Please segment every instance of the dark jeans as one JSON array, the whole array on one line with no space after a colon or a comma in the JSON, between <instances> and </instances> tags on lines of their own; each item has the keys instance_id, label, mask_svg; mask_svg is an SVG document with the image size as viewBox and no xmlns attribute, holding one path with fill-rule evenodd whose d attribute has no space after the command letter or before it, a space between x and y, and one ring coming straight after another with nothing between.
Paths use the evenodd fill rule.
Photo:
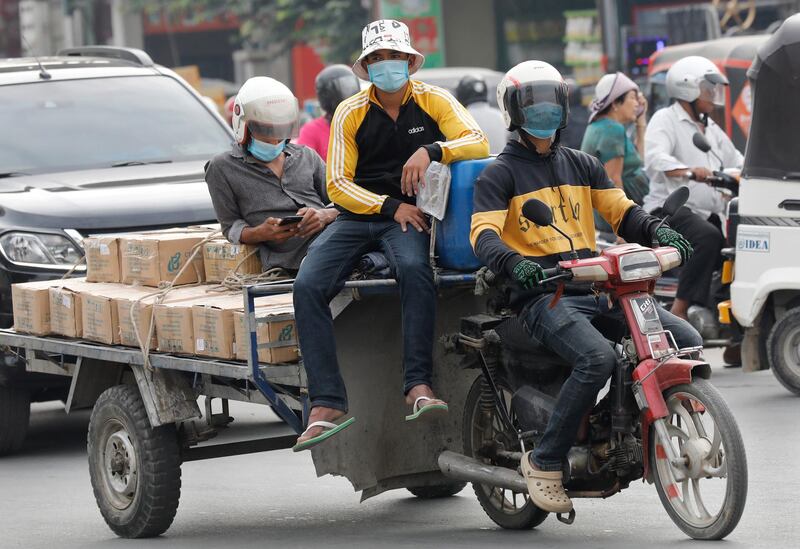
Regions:
<instances>
[{"instance_id":1,"label":"dark jeans","mask_svg":"<svg viewBox=\"0 0 800 549\"><path fill-rule=\"evenodd\" d=\"M329 304L341 289L362 256L368 252L378 250L385 254L398 281L401 299L402 327L404 349L403 362L405 373L404 389L406 393L416 385L431 383L436 294L432 271L428 262L429 236L411 229L404 233L399 224L388 220L366 221L338 218L313 242L294 282L293 296L298 336L307 377L311 406L324 406L347 411L347 395L337 360L333 322ZM365 342L374 338L375 334L364 334Z\"/></svg>"},{"instance_id":2,"label":"dark jeans","mask_svg":"<svg viewBox=\"0 0 800 549\"><path fill-rule=\"evenodd\" d=\"M676 297L687 301L691 304L697 304L708 307L713 272L719 267L721 259L721 253L724 243L724 238L721 232L719 218L714 214L707 220L694 213L686 207L682 207L677 213L668 220L669 225L684 236L691 244L693 248L693 255L682 268L679 277Z\"/></svg>"},{"instance_id":3,"label":"dark jeans","mask_svg":"<svg viewBox=\"0 0 800 549\"><path fill-rule=\"evenodd\" d=\"M598 394L614 371L617 363L617 355L609 342L590 322L595 315L608 311L608 299L604 296L563 296L553 309L549 309L550 296L545 296L523 310L521 318L529 335L572 365L572 373L561 388L554 410L541 441L534 449L533 460L536 466L543 470L554 471L561 470L563 460L575 440L582 418L594 405ZM702 338L691 325L659 307L658 312L663 328L672 332L679 348L702 345Z\"/></svg>"}]
</instances>

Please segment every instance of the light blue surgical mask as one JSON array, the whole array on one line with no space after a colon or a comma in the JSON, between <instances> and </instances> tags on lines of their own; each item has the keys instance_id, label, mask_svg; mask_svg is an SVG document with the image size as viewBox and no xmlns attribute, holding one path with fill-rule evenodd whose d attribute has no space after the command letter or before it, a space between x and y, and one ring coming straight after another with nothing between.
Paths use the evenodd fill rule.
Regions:
<instances>
[{"instance_id":1,"label":"light blue surgical mask","mask_svg":"<svg viewBox=\"0 0 800 549\"><path fill-rule=\"evenodd\" d=\"M277 145L251 138L248 147L248 151L256 158L265 162L270 162L276 159L284 150L286 142L282 141Z\"/></svg>"},{"instance_id":2,"label":"light blue surgical mask","mask_svg":"<svg viewBox=\"0 0 800 549\"><path fill-rule=\"evenodd\" d=\"M527 133L537 138L544 139L551 138L560 127L563 114L563 108L559 105L547 102L531 105L523 109L525 121L521 128Z\"/></svg>"},{"instance_id":3,"label":"light blue surgical mask","mask_svg":"<svg viewBox=\"0 0 800 549\"><path fill-rule=\"evenodd\" d=\"M372 83L381 90L388 93L392 93L398 91L409 81L408 60L387 60L371 64L367 66L369 78Z\"/></svg>"}]
</instances>

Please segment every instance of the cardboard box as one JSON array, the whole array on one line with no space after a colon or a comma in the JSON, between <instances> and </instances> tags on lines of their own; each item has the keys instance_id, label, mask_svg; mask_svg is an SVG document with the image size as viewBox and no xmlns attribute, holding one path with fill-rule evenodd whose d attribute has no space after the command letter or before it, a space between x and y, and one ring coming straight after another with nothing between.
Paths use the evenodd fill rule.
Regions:
<instances>
[{"instance_id":1,"label":"cardboard box","mask_svg":"<svg viewBox=\"0 0 800 549\"><path fill-rule=\"evenodd\" d=\"M289 363L299 361L299 349L297 340L293 306L289 304L257 307L255 313L257 321L257 339L259 345L268 344L273 346L258 350L258 361L264 363ZM236 359L248 361L249 345L249 334L245 332L244 311L234 311L235 340L236 344Z\"/></svg>"},{"instance_id":2,"label":"cardboard box","mask_svg":"<svg viewBox=\"0 0 800 549\"><path fill-rule=\"evenodd\" d=\"M131 304L138 303L135 309L138 328L145 339L149 328L153 303L157 289L108 283L95 283L88 285L79 292L81 307L83 338L89 340L112 345L120 344L139 347L131 318ZM151 344L151 349L155 350L155 344Z\"/></svg>"},{"instance_id":3,"label":"cardboard box","mask_svg":"<svg viewBox=\"0 0 800 549\"><path fill-rule=\"evenodd\" d=\"M209 300L195 304L192 308L193 334L195 342L194 351L196 355L227 359L235 358L233 313L235 309L243 309L243 301L242 294L238 292L236 294Z\"/></svg>"},{"instance_id":4,"label":"cardboard box","mask_svg":"<svg viewBox=\"0 0 800 549\"><path fill-rule=\"evenodd\" d=\"M246 275L262 273L262 265L257 246L253 246L245 244L233 244L225 240L215 240L203 244L203 259L205 271L205 278L207 282L222 282L228 274L236 269L237 273Z\"/></svg>"},{"instance_id":5,"label":"cardboard box","mask_svg":"<svg viewBox=\"0 0 800 549\"><path fill-rule=\"evenodd\" d=\"M122 282L128 284L137 282L144 285L157 287L163 282L172 282L193 252L193 248L207 237L207 232L195 231L188 233L170 232L145 234L124 237L120 238L120 257ZM202 249L196 255L192 266L188 267L174 283L176 285L190 284L204 281L204 273Z\"/></svg>"},{"instance_id":6,"label":"cardboard box","mask_svg":"<svg viewBox=\"0 0 800 549\"><path fill-rule=\"evenodd\" d=\"M48 335L51 329L50 324L49 289L58 281L48 280L42 281L12 284L12 304L14 323L14 329L18 332L27 333L35 335Z\"/></svg>"},{"instance_id":7,"label":"cardboard box","mask_svg":"<svg viewBox=\"0 0 800 549\"><path fill-rule=\"evenodd\" d=\"M54 281L49 291L50 325L51 333L74 338L82 338L82 321L81 302L78 296L79 291L92 284L86 282L85 278L73 279Z\"/></svg>"},{"instance_id":8,"label":"cardboard box","mask_svg":"<svg viewBox=\"0 0 800 549\"><path fill-rule=\"evenodd\" d=\"M83 240L83 245L85 250L87 270L86 280L90 282L100 282L119 283L121 279L119 251L119 237L115 236L91 236Z\"/></svg>"},{"instance_id":9,"label":"cardboard box","mask_svg":"<svg viewBox=\"0 0 800 549\"><path fill-rule=\"evenodd\" d=\"M210 286L194 286L182 288L176 288L170 291L164 302L154 305L154 318L156 326L157 346L159 351L186 354L193 354L195 345L192 317L192 307L195 302L204 302L214 298L218 298L220 294L215 292L209 292Z\"/></svg>"},{"instance_id":10,"label":"cardboard box","mask_svg":"<svg viewBox=\"0 0 800 549\"><path fill-rule=\"evenodd\" d=\"M225 359L237 359L237 349L235 343L236 330L234 319L234 315L237 311L243 315L244 308L242 295L238 292L228 297L222 297L195 304L192 309L195 344L195 354L199 356L206 356ZM256 308L279 307L287 308L291 303L292 298L291 294L256 298L255 302ZM245 336L242 320L241 337ZM247 349L238 354L246 357Z\"/></svg>"},{"instance_id":11,"label":"cardboard box","mask_svg":"<svg viewBox=\"0 0 800 549\"><path fill-rule=\"evenodd\" d=\"M76 299L80 304L81 314L82 338L110 345L119 344L119 324L117 309L114 305L112 297L115 289L96 288L79 291Z\"/></svg>"},{"instance_id":12,"label":"cardboard box","mask_svg":"<svg viewBox=\"0 0 800 549\"><path fill-rule=\"evenodd\" d=\"M119 322L119 343L125 346L140 347L139 339L143 344L150 332L151 324L153 320L153 310L155 297L151 288L142 288L136 289L132 288L129 294L117 296L113 300ZM157 336L154 328L148 349L157 350ZM136 330L132 319L132 314L136 322Z\"/></svg>"}]
</instances>

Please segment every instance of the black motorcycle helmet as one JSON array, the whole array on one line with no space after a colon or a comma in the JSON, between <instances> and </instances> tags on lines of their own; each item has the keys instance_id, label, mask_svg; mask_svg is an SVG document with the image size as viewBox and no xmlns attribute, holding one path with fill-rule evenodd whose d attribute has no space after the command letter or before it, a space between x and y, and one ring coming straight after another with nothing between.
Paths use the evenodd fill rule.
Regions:
<instances>
[{"instance_id":1,"label":"black motorcycle helmet","mask_svg":"<svg viewBox=\"0 0 800 549\"><path fill-rule=\"evenodd\" d=\"M487 84L482 77L473 75L467 75L460 80L456 89L456 97L465 107L476 102L488 102Z\"/></svg>"},{"instance_id":2,"label":"black motorcycle helmet","mask_svg":"<svg viewBox=\"0 0 800 549\"><path fill-rule=\"evenodd\" d=\"M360 86L359 81L350 67L340 64L327 66L318 74L315 81L316 93L319 102L322 109L328 116L332 116L340 102L360 91Z\"/></svg>"}]
</instances>

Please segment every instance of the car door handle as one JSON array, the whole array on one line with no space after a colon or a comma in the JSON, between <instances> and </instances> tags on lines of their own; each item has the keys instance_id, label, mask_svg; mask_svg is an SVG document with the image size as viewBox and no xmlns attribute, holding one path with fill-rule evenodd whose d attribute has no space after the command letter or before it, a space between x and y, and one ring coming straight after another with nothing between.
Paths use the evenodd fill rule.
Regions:
<instances>
[{"instance_id":1,"label":"car door handle","mask_svg":"<svg viewBox=\"0 0 800 549\"><path fill-rule=\"evenodd\" d=\"M796 211L800 210L800 200L794 199L787 199L779 203L778 207L784 209L792 211Z\"/></svg>"}]
</instances>

